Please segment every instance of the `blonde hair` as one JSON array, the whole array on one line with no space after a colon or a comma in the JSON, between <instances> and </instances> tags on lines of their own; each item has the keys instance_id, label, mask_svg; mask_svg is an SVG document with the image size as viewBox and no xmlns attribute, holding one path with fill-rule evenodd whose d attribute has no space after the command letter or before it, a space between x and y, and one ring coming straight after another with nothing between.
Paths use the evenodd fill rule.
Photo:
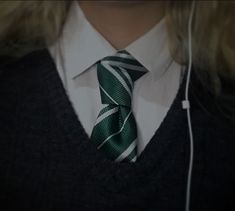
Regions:
<instances>
[{"instance_id":1,"label":"blonde hair","mask_svg":"<svg viewBox=\"0 0 235 211\"><path fill-rule=\"evenodd\" d=\"M234 25L235 19L235 1L223 1L215 0L213 1L196 1L196 5L192 31L193 61L193 65L197 71L196 73L199 77L205 86L209 83L212 92L219 96L227 97L234 102L234 93L227 94L223 93L223 88L222 84L223 79L234 84L235 74L235 29ZM52 45L60 35L67 17L70 5L72 0L59 0L21 1L0 1L0 55L21 56L29 52ZM169 1L167 6L166 15L168 27L170 48L175 60L180 63L187 64L188 60L187 54L188 50L187 42L188 36L188 20L192 1ZM231 90L226 91L231 92Z\"/></svg>"}]
</instances>

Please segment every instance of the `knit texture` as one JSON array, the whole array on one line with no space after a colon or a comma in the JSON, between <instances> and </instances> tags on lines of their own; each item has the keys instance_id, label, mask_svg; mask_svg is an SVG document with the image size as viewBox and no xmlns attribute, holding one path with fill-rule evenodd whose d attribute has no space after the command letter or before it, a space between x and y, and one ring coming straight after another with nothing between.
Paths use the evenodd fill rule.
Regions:
<instances>
[{"instance_id":1,"label":"knit texture","mask_svg":"<svg viewBox=\"0 0 235 211\"><path fill-rule=\"evenodd\" d=\"M89 139L74 111L58 74L54 63L47 49L43 49L32 53L10 64L5 64L0 67L0 210L9 211L44 211L117 210L132 210L183 211L185 204L186 185L189 157L189 139L186 112L182 109L181 102L184 98L185 84L185 78L172 105L160 127L156 132L143 152L135 163L116 163L108 159L96 149ZM202 88L193 71L192 80L190 86L190 94L192 122L195 144L195 152L192 182L191 211L226 210L235 210L234 190L235 186L235 138L234 125L221 115L216 108L211 96Z\"/></svg>"}]
</instances>

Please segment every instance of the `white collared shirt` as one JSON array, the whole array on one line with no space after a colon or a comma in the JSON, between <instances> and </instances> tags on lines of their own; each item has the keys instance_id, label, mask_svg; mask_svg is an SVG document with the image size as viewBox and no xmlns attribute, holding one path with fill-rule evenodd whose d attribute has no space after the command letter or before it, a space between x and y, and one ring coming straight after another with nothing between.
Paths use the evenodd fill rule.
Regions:
<instances>
[{"instance_id":1,"label":"white collared shirt","mask_svg":"<svg viewBox=\"0 0 235 211\"><path fill-rule=\"evenodd\" d=\"M117 51L89 22L86 18L77 1L74 1L70 11L61 36L54 45L48 48L54 60L61 78L70 100L76 113L88 136L90 136L98 115L102 107L96 69L96 62L107 56L114 55ZM180 83L182 68L179 64L175 63L170 55L167 39L167 33L165 19L163 19L148 32L125 48L128 52L144 66L149 71L135 82L132 100L132 109L136 120L138 131L138 155L142 152L151 139L154 134L161 124L169 109L177 93Z\"/></svg>"}]
</instances>

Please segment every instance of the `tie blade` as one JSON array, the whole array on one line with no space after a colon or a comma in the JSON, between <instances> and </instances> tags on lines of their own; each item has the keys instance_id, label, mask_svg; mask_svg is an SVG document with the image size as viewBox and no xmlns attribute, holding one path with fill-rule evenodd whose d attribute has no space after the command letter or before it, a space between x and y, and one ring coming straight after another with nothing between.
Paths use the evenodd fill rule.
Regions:
<instances>
[{"instance_id":1,"label":"tie blade","mask_svg":"<svg viewBox=\"0 0 235 211\"><path fill-rule=\"evenodd\" d=\"M91 138L92 142L96 145L97 149L105 154L109 158L117 162L126 161L134 161L136 156L137 150L136 140L137 138L137 130L135 120L133 115L131 109L120 107L118 112L114 111L115 107L109 106L104 109L106 112L103 112L103 115L99 116L97 120L102 119L101 121L97 121L92 133Z\"/></svg>"}]
</instances>

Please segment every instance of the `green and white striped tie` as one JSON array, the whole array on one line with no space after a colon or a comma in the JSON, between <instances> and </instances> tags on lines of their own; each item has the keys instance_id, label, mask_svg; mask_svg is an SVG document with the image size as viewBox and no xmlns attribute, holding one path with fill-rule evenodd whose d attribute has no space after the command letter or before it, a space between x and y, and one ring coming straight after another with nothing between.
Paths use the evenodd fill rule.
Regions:
<instances>
[{"instance_id":1,"label":"green and white striped tie","mask_svg":"<svg viewBox=\"0 0 235 211\"><path fill-rule=\"evenodd\" d=\"M108 56L101 60L97 65L97 72L100 89L101 101L104 106L98 116L91 135L91 141L96 145L97 149L101 151L109 158L118 162L123 161L128 161L135 162L137 158L137 129L135 119L131 107L131 103L133 87L134 82L146 73L146 69L126 51L122 50L117 52L114 56Z\"/></svg>"}]
</instances>

